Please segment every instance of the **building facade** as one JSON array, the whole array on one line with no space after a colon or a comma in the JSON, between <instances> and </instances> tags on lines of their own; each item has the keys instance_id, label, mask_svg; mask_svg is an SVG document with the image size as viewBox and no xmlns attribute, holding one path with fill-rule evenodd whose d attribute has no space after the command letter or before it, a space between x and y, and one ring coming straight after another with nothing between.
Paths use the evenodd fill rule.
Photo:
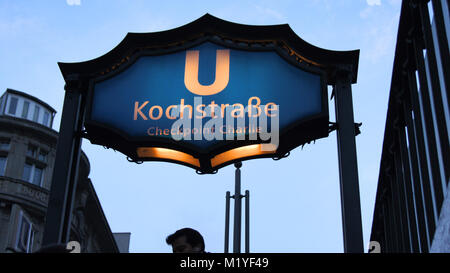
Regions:
<instances>
[{"instance_id":1,"label":"building facade","mask_svg":"<svg viewBox=\"0 0 450 273\"><path fill-rule=\"evenodd\" d=\"M58 138L58 132L52 129L53 122L56 111L46 103L26 93L10 89L5 92L0 98L0 252L25 252L30 253L39 250L42 245L47 207ZM77 189L73 212L70 241L79 241L82 252L94 253L103 252L128 252L130 233L113 234L106 219L89 176L90 166L87 156L83 153L81 155Z\"/></svg>"}]
</instances>

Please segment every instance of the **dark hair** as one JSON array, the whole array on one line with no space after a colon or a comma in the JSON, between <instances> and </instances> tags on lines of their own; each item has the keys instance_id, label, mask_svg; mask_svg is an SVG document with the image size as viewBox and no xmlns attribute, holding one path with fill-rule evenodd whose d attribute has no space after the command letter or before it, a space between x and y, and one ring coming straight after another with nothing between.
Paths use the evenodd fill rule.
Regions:
<instances>
[{"instance_id":1,"label":"dark hair","mask_svg":"<svg viewBox=\"0 0 450 273\"><path fill-rule=\"evenodd\" d=\"M172 245L174 241L180 237L185 236L186 238L186 242L190 244L192 247L199 246L200 244L201 250L202 251L204 251L205 247L204 240L201 234L197 231L191 228L185 228L178 230L173 234L169 235L166 239L166 243Z\"/></svg>"}]
</instances>

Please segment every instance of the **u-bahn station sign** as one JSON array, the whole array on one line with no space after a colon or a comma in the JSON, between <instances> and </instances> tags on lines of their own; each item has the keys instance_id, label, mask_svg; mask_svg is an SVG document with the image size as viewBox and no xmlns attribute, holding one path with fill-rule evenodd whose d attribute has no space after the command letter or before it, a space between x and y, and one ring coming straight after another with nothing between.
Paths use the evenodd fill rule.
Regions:
<instances>
[{"instance_id":1,"label":"u-bahn station sign","mask_svg":"<svg viewBox=\"0 0 450 273\"><path fill-rule=\"evenodd\" d=\"M357 69L358 51L339 52L320 49L305 42L294 33L288 25L262 26L250 26L228 22L207 14L197 20L179 28L155 33L129 33L119 45L108 53L94 60L78 63L58 63L68 86L75 78L79 88L86 91L84 129L84 137L94 143L120 151L132 161L168 161L192 167L199 173L215 173L220 168L238 161L256 158L281 158L294 148L311 141L328 136L329 124L327 85L334 82L337 64L351 64L353 71Z\"/></svg>"},{"instance_id":2,"label":"u-bahn station sign","mask_svg":"<svg viewBox=\"0 0 450 273\"><path fill-rule=\"evenodd\" d=\"M189 24L170 30L152 33L128 33L121 43L105 55L89 61L77 63L59 63L65 82L65 96L44 237L44 245L65 242L69 239L72 208L82 138L87 138L93 143L120 151L132 162L163 161L185 165L194 169L200 174L216 173L220 168L240 161L258 158L284 158L294 148L329 135L330 130L337 130L337 140L345 252L363 252L363 247L356 151L351 85L356 82L358 65L359 51L334 51L318 48L306 42L296 35L288 25L252 26L228 22L207 14ZM336 112L336 121L330 128L327 86L332 86Z\"/></svg>"}]
</instances>

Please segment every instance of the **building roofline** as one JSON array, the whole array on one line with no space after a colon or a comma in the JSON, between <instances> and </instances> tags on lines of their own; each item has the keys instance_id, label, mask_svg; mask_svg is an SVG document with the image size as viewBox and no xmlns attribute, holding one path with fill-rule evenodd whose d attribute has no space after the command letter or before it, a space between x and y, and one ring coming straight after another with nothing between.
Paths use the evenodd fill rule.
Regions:
<instances>
[{"instance_id":1,"label":"building roofline","mask_svg":"<svg viewBox=\"0 0 450 273\"><path fill-rule=\"evenodd\" d=\"M43 105L53 112L53 114L56 114L57 112L55 109L45 102L36 97L33 96L27 93L13 89L7 87L6 92L7 93L18 95L27 98L36 102Z\"/></svg>"}]
</instances>

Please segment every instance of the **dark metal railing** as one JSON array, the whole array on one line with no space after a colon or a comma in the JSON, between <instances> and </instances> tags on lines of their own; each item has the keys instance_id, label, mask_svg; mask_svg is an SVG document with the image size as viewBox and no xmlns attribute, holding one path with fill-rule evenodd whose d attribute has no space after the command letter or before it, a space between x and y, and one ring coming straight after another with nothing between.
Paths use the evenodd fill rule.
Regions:
<instances>
[{"instance_id":1,"label":"dark metal railing","mask_svg":"<svg viewBox=\"0 0 450 273\"><path fill-rule=\"evenodd\" d=\"M447 32L448 20L443 13L448 11L448 0L423 1L419 0L404 0L402 4L396 48L380 169L371 236L370 240L380 242L381 252L429 252L432 243L449 178L450 168L450 157L448 128L449 120L449 98L448 93L450 81L450 62Z\"/></svg>"}]
</instances>

